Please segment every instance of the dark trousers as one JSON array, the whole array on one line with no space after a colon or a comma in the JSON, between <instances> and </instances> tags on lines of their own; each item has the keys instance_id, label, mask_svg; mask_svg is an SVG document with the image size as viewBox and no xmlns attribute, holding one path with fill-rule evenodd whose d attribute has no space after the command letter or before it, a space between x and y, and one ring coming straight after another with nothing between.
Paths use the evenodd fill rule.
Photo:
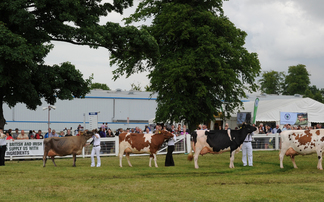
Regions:
<instances>
[{"instance_id":1,"label":"dark trousers","mask_svg":"<svg viewBox=\"0 0 324 202\"><path fill-rule=\"evenodd\" d=\"M2 145L1 147L0 145L0 166L4 166L5 164L5 159L6 145Z\"/></svg>"},{"instance_id":2,"label":"dark trousers","mask_svg":"<svg viewBox=\"0 0 324 202\"><path fill-rule=\"evenodd\" d=\"M165 166L174 166L174 162L172 154L174 150L174 146L172 145L173 146L168 146L167 153L165 161Z\"/></svg>"}]
</instances>

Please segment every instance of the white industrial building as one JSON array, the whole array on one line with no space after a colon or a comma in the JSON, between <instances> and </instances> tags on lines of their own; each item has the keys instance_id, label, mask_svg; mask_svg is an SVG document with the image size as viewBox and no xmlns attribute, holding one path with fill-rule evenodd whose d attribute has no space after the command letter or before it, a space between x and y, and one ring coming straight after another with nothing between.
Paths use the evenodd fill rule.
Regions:
<instances>
[{"instance_id":1,"label":"white industrial building","mask_svg":"<svg viewBox=\"0 0 324 202\"><path fill-rule=\"evenodd\" d=\"M25 104L21 103L10 109L7 105L3 105L4 115L7 123L5 126L5 130L18 128L20 130L38 130L47 131L48 125L48 119L50 122L50 127L58 131L72 127L74 131L79 125L89 128L89 112L98 112L98 127L104 123L108 123L108 126L114 130L118 128L125 128L138 126L144 129L145 125L148 125L149 121L154 119L157 105L156 100L156 96L150 92L126 91L122 91L118 89L114 91L108 91L96 89L87 94L84 99L62 100L58 100L55 104L55 109L48 110L48 109L43 110L49 106L43 99L43 104L36 109L36 111L27 109Z\"/></svg>"}]
</instances>

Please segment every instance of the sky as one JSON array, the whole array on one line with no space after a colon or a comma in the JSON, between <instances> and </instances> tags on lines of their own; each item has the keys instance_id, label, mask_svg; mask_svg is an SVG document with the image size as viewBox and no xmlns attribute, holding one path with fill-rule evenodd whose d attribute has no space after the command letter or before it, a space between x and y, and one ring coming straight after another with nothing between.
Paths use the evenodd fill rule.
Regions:
<instances>
[{"instance_id":1,"label":"sky","mask_svg":"<svg viewBox=\"0 0 324 202\"><path fill-rule=\"evenodd\" d=\"M300 64L304 64L310 75L311 85L316 85L318 89L324 88L323 74L324 70L322 67L324 63L324 20L324 1L322 0L248 0L230 0L223 3L224 13L236 27L246 32L248 35L244 46L248 51L257 53L261 66L261 71L271 71L288 72L288 67ZM68 61L75 65L81 72L86 79L94 73L94 82L107 84L113 90L119 89L126 90L130 90L132 83L141 86L143 91L145 86L149 84L147 73L134 74L128 78L122 77L114 81L112 71L116 69L116 66L109 66L109 54L108 50L103 48L95 49L91 49L86 46L78 46L61 42L53 42L54 48L45 59L46 64L53 65ZM120 23L123 25L122 17L127 17L135 11L138 0L134 0L134 7L125 10L123 16L116 13L111 13L106 17L101 19L101 23L108 21Z\"/></svg>"}]
</instances>

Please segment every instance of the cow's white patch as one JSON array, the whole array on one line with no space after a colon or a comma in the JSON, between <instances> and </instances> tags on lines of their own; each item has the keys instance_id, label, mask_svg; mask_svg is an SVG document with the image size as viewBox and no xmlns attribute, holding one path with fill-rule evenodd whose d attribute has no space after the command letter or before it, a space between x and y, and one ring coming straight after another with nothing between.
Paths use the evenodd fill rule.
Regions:
<instances>
[{"instance_id":1,"label":"cow's white patch","mask_svg":"<svg viewBox=\"0 0 324 202\"><path fill-rule=\"evenodd\" d=\"M151 143L152 137L153 134L144 134L145 141L144 139L145 143L147 140L150 144Z\"/></svg>"}]
</instances>

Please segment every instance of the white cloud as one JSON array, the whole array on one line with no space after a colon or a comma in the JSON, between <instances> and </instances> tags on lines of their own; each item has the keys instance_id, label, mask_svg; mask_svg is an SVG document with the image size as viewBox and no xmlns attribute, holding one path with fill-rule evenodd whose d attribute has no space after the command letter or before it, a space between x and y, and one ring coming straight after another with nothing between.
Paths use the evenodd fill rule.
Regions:
<instances>
[{"instance_id":1,"label":"white cloud","mask_svg":"<svg viewBox=\"0 0 324 202\"><path fill-rule=\"evenodd\" d=\"M322 20L324 16L324 1L320 0L307 1L303 0L232 0L224 2L224 7L225 15L239 28L243 30L248 34L245 46L249 52L254 52L258 53L262 71L269 71L271 70L287 72L289 66L300 64L304 64L311 74L311 83L319 88L324 88L324 84L322 81L322 67L324 63L324 24ZM109 62L109 52L105 49L101 48L97 49L91 49L85 46L77 46L70 44L55 42L55 48L48 56L45 61L49 64L57 64L65 61L69 61L73 64L83 73L86 79L94 72L94 82L105 83L112 89L120 88L124 90L130 90L130 83L141 84L142 88L149 83L145 73L138 74L134 75L127 79L123 77L114 82L112 79L112 72L117 67L110 67ZM128 16L135 11L138 1L134 1L135 6L124 11L124 15L113 13L109 14L108 17L100 19L103 25L107 21L121 23L122 18Z\"/></svg>"}]
</instances>

